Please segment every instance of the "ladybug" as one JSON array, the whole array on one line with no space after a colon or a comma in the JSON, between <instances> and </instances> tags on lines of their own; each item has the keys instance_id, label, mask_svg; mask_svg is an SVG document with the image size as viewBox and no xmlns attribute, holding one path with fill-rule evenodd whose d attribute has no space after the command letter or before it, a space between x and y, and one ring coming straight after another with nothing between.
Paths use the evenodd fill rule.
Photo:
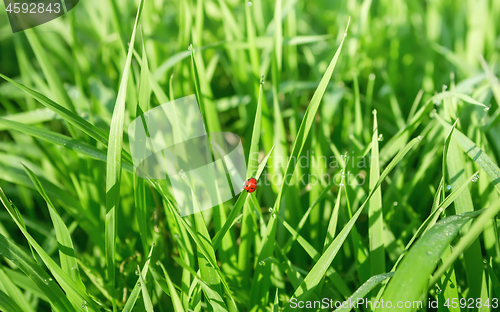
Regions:
<instances>
[{"instance_id":1,"label":"ladybug","mask_svg":"<svg viewBox=\"0 0 500 312\"><path fill-rule=\"evenodd\" d=\"M256 179L252 177L245 182L244 186L244 190L245 190L249 193L253 193L257 188L257 181Z\"/></svg>"}]
</instances>

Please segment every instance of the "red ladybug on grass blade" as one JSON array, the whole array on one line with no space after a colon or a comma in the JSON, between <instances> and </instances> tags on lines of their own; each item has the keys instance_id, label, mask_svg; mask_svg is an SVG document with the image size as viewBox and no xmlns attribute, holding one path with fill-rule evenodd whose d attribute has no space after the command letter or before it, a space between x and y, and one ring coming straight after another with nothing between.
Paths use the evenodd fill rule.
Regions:
<instances>
[{"instance_id":1,"label":"red ladybug on grass blade","mask_svg":"<svg viewBox=\"0 0 500 312\"><path fill-rule=\"evenodd\" d=\"M244 185L244 190L245 190L249 193L253 193L257 188L257 180L255 178L251 178L247 180Z\"/></svg>"}]
</instances>

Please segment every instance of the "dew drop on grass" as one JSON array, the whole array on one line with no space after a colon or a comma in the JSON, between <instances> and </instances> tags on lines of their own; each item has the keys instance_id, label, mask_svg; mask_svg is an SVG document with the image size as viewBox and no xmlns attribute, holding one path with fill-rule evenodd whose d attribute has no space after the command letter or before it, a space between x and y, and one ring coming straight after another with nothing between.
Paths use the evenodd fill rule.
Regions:
<instances>
[{"instance_id":1,"label":"dew drop on grass","mask_svg":"<svg viewBox=\"0 0 500 312\"><path fill-rule=\"evenodd\" d=\"M395 206L399 205L398 204L398 202L396 201L392 204Z\"/></svg>"},{"instance_id":2,"label":"dew drop on grass","mask_svg":"<svg viewBox=\"0 0 500 312\"><path fill-rule=\"evenodd\" d=\"M442 88L443 90L447 90L448 87L445 85L443 85Z\"/></svg>"},{"instance_id":3,"label":"dew drop on grass","mask_svg":"<svg viewBox=\"0 0 500 312\"><path fill-rule=\"evenodd\" d=\"M422 140L423 138L424 137L420 135L419 137L418 135L418 140Z\"/></svg>"},{"instance_id":4,"label":"dew drop on grass","mask_svg":"<svg viewBox=\"0 0 500 312\"><path fill-rule=\"evenodd\" d=\"M377 115L377 110L375 109L373 109L372 113L373 115Z\"/></svg>"},{"instance_id":5,"label":"dew drop on grass","mask_svg":"<svg viewBox=\"0 0 500 312\"><path fill-rule=\"evenodd\" d=\"M260 79L260 83L262 86L265 82L264 79L264 75L261 75Z\"/></svg>"},{"instance_id":6,"label":"dew drop on grass","mask_svg":"<svg viewBox=\"0 0 500 312\"><path fill-rule=\"evenodd\" d=\"M483 259L483 263L486 264L489 262L485 259Z\"/></svg>"},{"instance_id":7,"label":"dew drop on grass","mask_svg":"<svg viewBox=\"0 0 500 312\"><path fill-rule=\"evenodd\" d=\"M472 182L474 182L474 183L478 181L479 179L479 175L477 174L472 177Z\"/></svg>"},{"instance_id":8,"label":"dew drop on grass","mask_svg":"<svg viewBox=\"0 0 500 312\"><path fill-rule=\"evenodd\" d=\"M85 301L84 300L81 306L81 309L83 309L87 306L87 302Z\"/></svg>"},{"instance_id":9,"label":"dew drop on grass","mask_svg":"<svg viewBox=\"0 0 500 312\"><path fill-rule=\"evenodd\" d=\"M447 185L446 188L448 191L451 190L451 185Z\"/></svg>"},{"instance_id":10,"label":"dew drop on grass","mask_svg":"<svg viewBox=\"0 0 500 312\"><path fill-rule=\"evenodd\" d=\"M140 274L138 269L137 271L136 269L135 274L138 275Z\"/></svg>"},{"instance_id":11,"label":"dew drop on grass","mask_svg":"<svg viewBox=\"0 0 500 312\"><path fill-rule=\"evenodd\" d=\"M161 265L161 263L159 259L157 262L156 260L156 265L159 266Z\"/></svg>"},{"instance_id":12,"label":"dew drop on grass","mask_svg":"<svg viewBox=\"0 0 500 312\"><path fill-rule=\"evenodd\" d=\"M260 261L259 264L260 265L262 266L266 263L264 261Z\"/></svg>"},{"instance_id":13,"label":"dew drop on grass","mask_svg":"<svg viewBox=\"0 0 500 312\"><path fill-rule=\"evenodd\" d=\"M384 138L383 134L380 134L378 137L378 141L380 141L380 142L384 140Z\"/></svg>"},{"instance_id":14,"label":"dew drop on grass","mask_svg":"<svg viewBox=\"0 0 500 312\"><path fill-rule=\"evenodd\" d=\"M248 2L247 5L249 7L250 7L254 4L252 2Z\"/></svg>"},{"instance_id":15,"label":"dew drop on grass","mask_svg":"<svg viewBox=\"0 0 500 312\"><path fill-rule=\"evenodd\" d=\"M188 51L191 51L192 49L192 45L191 43L188 47Z\"/></svg>"},{"instance_id":16,"label":"dew drop on grass","mask_svg":"<svg viewBox=\"0 0 500 312\"><path fill-rule=\"evenodd\" d=\"M372 73L371 73L368 78L370 79L368 80L375 80L375 75Z\"/></svg>"},{"instance_id":17,"label":"dew drop on grass","mask_svg":"<svg viewBox=\"0 0 500 312\"><path fill-rule=\"evenodd\" d=\"M490 107L489 105L488 107L484 107L484 111L487 112L489 111Z\"/></svg>"},{"instance_id":18,"label":"dew drop on grass","mask_svg":"<svg viewBox=\"0 0 500 312\"><path fill-rule=\"evenodd\" d=\"M438 288L436 291L437 294L441 294L442 292L442 290Z\"/></svg>"},{"instance_id":19,"label":"dew drop on grass","mask_svg":"<svg viewBox=\"0 0 500 312\"><path fill-rule=\"evenodd\" d=\"M274 212L272 215L273 218L276 218L276 214Z\"/></svg>"}]
</instances>

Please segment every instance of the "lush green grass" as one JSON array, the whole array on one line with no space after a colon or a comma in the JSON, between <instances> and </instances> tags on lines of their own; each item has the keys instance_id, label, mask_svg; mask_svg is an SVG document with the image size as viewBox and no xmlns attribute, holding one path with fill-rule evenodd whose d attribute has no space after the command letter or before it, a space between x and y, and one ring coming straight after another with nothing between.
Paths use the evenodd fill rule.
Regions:
<instances>
[{"instance_id":1,"label":"lush green grass","mask_svg":"<svg viewBox=\"0 0 500 312\"><path fill-rule=\"evenodd\" d=\"M498 213L500 209L500 86L497 62L500 45L500 2L483 0L387 1L295 1L177 0L105 1L83 0L67 15L36 28L12 35L6 14L0 13L0 151L0 216L0 311L292 311L291 300L366 300L440 302L439 311L496 311L492 306L480 309L451 307L452 300L479 299L484 303L500 297L500 250ZM142 179L134 173L127 133L129 122L155 106L195 93L208 132L234 132L241 136L247 158L247 177L255 176L261 181L256 193L246 193L204 212L180 217L169 181Z\"/></svg>"}]
</instances>

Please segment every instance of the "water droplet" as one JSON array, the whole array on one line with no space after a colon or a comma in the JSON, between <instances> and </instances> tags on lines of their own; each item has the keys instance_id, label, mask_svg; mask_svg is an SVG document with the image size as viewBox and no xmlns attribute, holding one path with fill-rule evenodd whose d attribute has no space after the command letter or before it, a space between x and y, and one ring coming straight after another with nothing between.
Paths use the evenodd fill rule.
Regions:
<instances>
[{"instance_id":1,"label":"water droplet","mask_svg":"<svg viewBox=\"0 0 500 312\"><path fill-rule=\"evenodd\" d=\"M489 105L488 107L484 107L484 111L487 112L489 111L490 107Z\"/></svg>"},{"instance_id":2,"label":"water droplet","mask_svg":"<svg viewBox=\"0 0 500 312\"><path fill-rule=\"evenodd\" d=\"M399 205L398 204L398 202L396 201L392 204L395 206Z\"/></svg>"},{"instance_id":3,"label":"water droplet","mask_svg":"<svg viewBox=\"0 0 500 312\"><path fill-rule=\"evenodd\" d=\"M139 282L138 281L137 286L141 286L141 282Z\"/></svg>"},{"instance_id":4,"label":"water droplet","mask_svg":"<svg viewBox=\"0 0 500 312\"><path fill-rule=\"evenodd\" d=\"M370 79L368 80L375 80L375 76L376 77L373 73L371 73L368 78Z\"/></svg>"},{"instance_id":5,"label":"water droplet","mask_svg":"<svg viewBox=\"0 0 500 312\"><path fill-rule=\"evenodd\" d=\"M347 158L348 152L346 151L343 155L344 158Z\"/></svg>"},{"instance_id":6,"label":"water droplet","mask_svg":"<svg viewBox=\"0 0 500 312\"><path fill-rule=\"evenodd\" d=\"M446 188L448 191L451 190L452 186L451 188L451 185L447 185Z\"/></svg>"},{"instance_id":7,"label":"water droplet","mask_svg":"<svg viewBox=\"0 0 500 312\"><path fill-rule=\"evenodd\" d=\"M341 171L341 176L344 177L345 177L345 172L343 168Z\"/></svg>"},{"instance_id":8,"label":"water droplet","mask_svg":"<svg viewBox=\"0 0 500 312\"><path fill-rule=\"evenodd\" d=\"M380 141L380 142L384 140L384 138L383 134L380 134L378 137L378 141Z\"/></svg>"},{"instance_id":9,"label":"water droplet","mask_svg":"<svg viewBox=\"0 0 500 312\"><path fill-rule=\"evenodd\" d=\"M448 87L445 85L443 85L442 88L443 90L447 90Z\"/></svg>"},{"instance_id":10,"label":"water droplet","mask_svg":"<svg viewBox=\"0 0 500 312\"><path fill-rule=\"evenodd\" d=\"M259 264L260 265L262 266L266 263L264 261L260 261Z\"/></svg>"},{"instance_id":11,"label":"water droplet","mask_svg":"<svg viewBox=\"0 0 500 312\"><path fill-rule=\"evenodd\" d=\"M179 234L177 233L175 233L174 236L175 238L179 238Z\"/></svg>"},{"instance_id":12,"label":"water droplet","mask_svg":"<svg viewBox=\"0 0 500 312\"><path fill-rule=\"evenodd\" d=\"M438 288L436 291L437 294L441 294L442 292L442 290Z\"/></svg>"},{"instance_id":13,"label":"water droplet","mask_svg":"<svg viewBox=\"0 0 500 312\"><path fill-rule=\"evenodd\" d=\"M191 43L188 47L188 51L191 51L192 49L192 45Z\"/></svg>"},{"instance_id":14,"label":"water droplet","mask_svg":"<svg viewBox=\"0 0 500 312\"><path fill-rule=\"evenodd\" d=\"M418 140L422 140L423 138L423 136L418 136Z\"/></svg>"},{"instance_id":15,"label":"water droplet","mask_svg":"<svg viewBox=\"0 0 500 312\"><path fill-rule=\"evenodd\" d=\"M434 105L439 105L440 103L440 101L436 100L434 100Z\"/></svg>"},{"instance_id":16,"label":"water droplet","mask_svg":"<svg viewBox=\"0 0 500 312\"><path fill-rule=\"evenodd\" d=\"M479 175L477 174L472 177L472 182L474 182L474 183L478 181L479 179Z\"/></svg>"},{"instance_id":17,"label":"water droplet","mask_svg":"<svg viewBox=\"0 0 500 312\"><path fill-rule=\"evenodd\" d=\"M264 79L264 75L261 75L260 79L260 83L262 86L265 82Z\"/></svg>"},{"instance_id":18,"label":"water droplet","mask_svg":"<svg viewBox=\"0 0 500 312\"><path fill-rule=\"evenodd\" d=\"M450 285L450 288L455 288L455 286L452 282Z\"/></svg>"},{"instance_id":19,"label":"water droplet","mask_svg":"<svg viewBox=\"0 0 500 312\"><path fill-rule=\"evenodd\" d=\"M433 252L431 251L427 251L426 254L429 255L433 254Z\"/></svg>"},{"instance_id":20,"label":"water droplet","mask_svg":"<svg viewBox=\"0 0 500 312\"><path fill-rule=\"evenodd\" d=\"M276 214L274 212L272 215L273 218L276 218Z\"/></svg>"},{"instance_id":21,"label":"water droplet","mask_svg":"<svg viewBox=\"0 0 500 312\"><path fill-rule=\"evenodd\" d=\"M81 309L83 309L87 306L87 302L85 301L84 300L81 306Z\"/></svg>"},{"instance_id":22,"label":"water droplet","mask_svg":"<svg viewBox=\"0 0 500 312\"><path fill-rule=\"evenodd\" d=\"M141 274L140 273L138 269L135 271L136 276L137 275Z\"/></svg>"},{"instance_id":23,"label":"water droplet","mask_svg":"<svg viewBox=\"0 0 500 312\"><path fill-rule=\"evenodd\" d=\"M157 260L156 263L157 266L160 266L161 265L161 261L159 260Z\"/></svg>"},{"instance_id":24,"label":"water droplet","mask_svg":"<svg viewBox=\"0 0 500 312\"><path fill-rule=\"evenodd\" d=\"M488 263L487 259L483 259L483 263L486 264Z\"/></svg>"},{"instance_id":25,"label":"water droplet","mask_svg":"<svg viewBox=\"0 0 500 312\"><path fill-rule=\"evenodd\" d=\"M340 187L343 187L344 185L344 183L342 183L341 182Z\"/></svg>"},{"instance_id":26,"label":"water droplet","mask_svg":"<svg viewBox=\"0 0 500 312\"><path fill-rule=\"evenodd\" d=\"M44 283L48 285L49 281L46 279L42 280L44 281Z\"/></svg>"},{"instance_id":27,"label":"water droplet","mask_svg":"<svg viewBox=\"0 0 500 312\"><path fill-rule=\"evenodd\" d=\"M377 115L377 110L375 109L373 109L372 113L373 115Z\"/></svg>"},{"instance_id":28,"label":"water droplet","mask_svg":"<svg viewBox=\"0 0 500 312\"><path fill-rule=\"evenodd\" d=\"M269 211L271 214L273 212L273 208L269 208L268 212Z\"/></svg>"},{"instance_id":29,"label":"water droplet","mask_svg":"<svg viewBox=\"0 0 500 312\"><path fill-rule=\"evenodd\" d=\"M247 5L249 7L250 7L254 4L252 2L248 2Z\"/></svg>"},{"instance_id":30,"label":"water droplet","mask_svg":"<svg viewBox=\"0 0 500 312\"><path fill-rule=\"evenodd\" d=\"M347 33L344 33L344 39L347 35Z\"/></svg>"}]
</instances>

